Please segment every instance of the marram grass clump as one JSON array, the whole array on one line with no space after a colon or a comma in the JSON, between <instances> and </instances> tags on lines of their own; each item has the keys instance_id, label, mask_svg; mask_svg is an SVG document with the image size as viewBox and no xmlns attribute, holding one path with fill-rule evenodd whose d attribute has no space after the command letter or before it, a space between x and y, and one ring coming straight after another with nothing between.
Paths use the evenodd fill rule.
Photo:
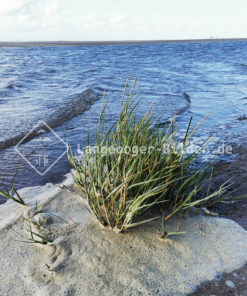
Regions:
<instances>
[{"instance_id":1,"label":"marram grass clump","mask_svg":"<svg viewBox=\"0 0 247 296\"><path fill-rule=\"evenodd\" d=\"M71 148L68 157L69 162L74 171L74 180L82 192L83 197L87 199L89 206L96 217L102 224L121 231L150 221L156 217L146 217L151 208L158 207L162 212L163 222L179 212L187 214L194 209L199 210L209 204L217 202L223 199L227 189L227 185L220 188L216 193L202 193L202 184L207 172L208 165L200 167L195 164L199 152L188 154L184 153L189 145L189 139L202 122L191 130L191 119L188 125L187 130L182 139L177 136L177 130L174 121L162 129L158 128L155 121L151 115L151 107L141 119L137 119L136 114L138 105L133 98L133 91L135 83L127 96L128 82L127 81L121 106L121 111L117 121L105 132L104 125L104 118L105 106L103 97L101 113L96 134L96 149L88 149L90 141L88 137L88 146L83 148L83 159L74 156Z\"/></svg>"}]
</instances>

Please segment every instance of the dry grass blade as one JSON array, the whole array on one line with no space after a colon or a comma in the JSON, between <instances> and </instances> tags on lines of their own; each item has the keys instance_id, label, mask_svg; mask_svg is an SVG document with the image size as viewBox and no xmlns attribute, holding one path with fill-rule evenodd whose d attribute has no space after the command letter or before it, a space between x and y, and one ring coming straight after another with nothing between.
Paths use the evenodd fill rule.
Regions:
<instances>
[{"instance_id":1,"label":"dry grass blade","mask_svg":"<svg viewBox=\"0 0 247 296\"><path fill-rule=\"evenodd\" d=\"M26 205L25 202L17 191L14 190L15 181L16 179L16 175L15 175L12 181L10 188L8 190L5 186L5 191L0 190L0 196L4 197L8 199L12 200L17 203L25 206ZM15 195L12 193L15 192Z\"/></svg>"},{"instance_id":2,"label":"dry grass blade","mask_svg":"<svg viewBox=\"0 0 247 296\"><path fill-rule=\"evenodd\" d=\"M38 233L32 231L32 229L30 225L30 230L26 230L30 233L30 238L27 238L30 242L43 245L47 245L53 243L53 240L50 239Z\"/></svg>"}]
</instances>

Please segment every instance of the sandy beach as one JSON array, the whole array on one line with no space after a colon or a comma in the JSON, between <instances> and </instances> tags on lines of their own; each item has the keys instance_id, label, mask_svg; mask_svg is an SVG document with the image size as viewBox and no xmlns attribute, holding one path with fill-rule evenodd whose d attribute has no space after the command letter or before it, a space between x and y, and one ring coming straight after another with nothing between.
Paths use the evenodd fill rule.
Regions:
<instances>
[{"instance_id":1,"label":"sandy beach","mask_svg":"<svg viewBox=\"0 0 247 296\"><path fill-rule=\"evenodd\" d=\"M156 222L141 226L126 233L117 235L109 229L102 227L88 210L86 204L80 194L74 188L72 179L69 175L64 184L69 187L71 191L59 189L57 186L50 184L40 187L22 189L19 192L28 203L29 207L18 206L13 201L9 201L0 207L0 260L2 269L0 291L0 295L19 295L21 290L23 295L130 295L187 295L195 290L203 282L216 278L223 273L228 273L240 268L247 262L247 232L238 224L232 220L221 218L198 215L189 217L183 220L173 219L167 225L168 231L185 231L186 234L162 240ZM31 226L22 218L35 220L41 227L32 226L32 230L50 238L53 242L47 245L31 244L26 238L31 237L27 229ZM39 208L39 213L35 213L36 201Z\"/></svg>"}]
</instances>

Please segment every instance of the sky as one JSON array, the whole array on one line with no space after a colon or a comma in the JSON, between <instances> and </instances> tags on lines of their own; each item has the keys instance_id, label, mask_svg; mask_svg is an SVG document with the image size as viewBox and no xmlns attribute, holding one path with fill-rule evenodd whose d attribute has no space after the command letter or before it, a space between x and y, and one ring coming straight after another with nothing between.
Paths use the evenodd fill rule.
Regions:
<instances>
[{"instance_id":1,"label":"sky","mask_svg":"<svg viewBox=\"0 0 247 296\"><path fill-rule=\"evenodd\" d=\"M0 41L55 41L59 40L68 41L96 41L119 40L155 40L211 38L243 38L247 37L247 0L242 0L0 0Z\"/></svg>"}]
</instances>

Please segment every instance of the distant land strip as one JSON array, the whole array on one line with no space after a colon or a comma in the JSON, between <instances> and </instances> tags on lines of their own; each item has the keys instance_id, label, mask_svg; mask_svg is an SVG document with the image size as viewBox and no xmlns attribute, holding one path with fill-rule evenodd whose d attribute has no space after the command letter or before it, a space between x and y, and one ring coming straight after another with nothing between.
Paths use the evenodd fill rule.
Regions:
<instances>
[{"instance_id":1,"label":"distant land strip","mask_svg":"<svg viewBox=\"0 0 247 296\"><path fill-rule=\"evenodd\" d=\"M129 45L134 44L132 45L145 44L160 44L179 43L206 42L210 42L243 41L247 41L247 38L227 38L223 39L217 38L212 38L208 39L198 39L170 40L137 40L115 41L38 41L32 42L34 41L22 42L1 42L0 40L0 47L42 47L65 46L95 46L116 45Z\"/></svg>"}]
</instances>

